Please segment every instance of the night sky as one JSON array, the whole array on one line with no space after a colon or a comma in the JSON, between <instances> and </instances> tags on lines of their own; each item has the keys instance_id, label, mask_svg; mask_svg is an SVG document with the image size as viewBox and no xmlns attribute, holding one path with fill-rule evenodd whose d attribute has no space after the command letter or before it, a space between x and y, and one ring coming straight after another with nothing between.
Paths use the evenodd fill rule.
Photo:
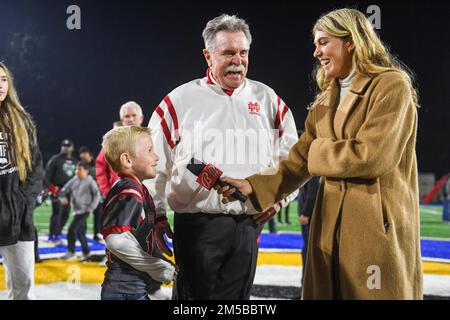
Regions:
<instances>
[{"instance_id":1,"label":"night sky","mask_svg":"<svg viewBox=\"0 0 450 320\"><path fill-rule=\"evenodd\" d=\"M237 14L250 24L253 40L250 55L249 78L263 82L273 88L286 102L293 112L299 129L303 127L307 107L314 95L314 85L311 76L314 64L311 28L316 20L322 13L349 5L364 12L369 5L376 4L381 8L381 38L402 61L415 71L420 94L419 126L417 148L419 171L442 174L450 171L450 67L449 57L450 4L440 1L315 1L309 3L297 1L132 1L49 1L0 0L0 57L14 73L16 86L22 103L32 115L37 123L39 142L45 159L58 152L61 140L68 137L74 141L76 151L82 144L90 147L95 153L99 150L102 136L119 117L118 112L120 105L129 100L135 100L143 107L146 126L154 109L168 92L186 82L205 75L206 64L202 55L203 44L201 33L208 20L222 13ZM67 6L75 4L81 8L81 30L70 30L66 28Z\"/></svg>"}]
</instances>

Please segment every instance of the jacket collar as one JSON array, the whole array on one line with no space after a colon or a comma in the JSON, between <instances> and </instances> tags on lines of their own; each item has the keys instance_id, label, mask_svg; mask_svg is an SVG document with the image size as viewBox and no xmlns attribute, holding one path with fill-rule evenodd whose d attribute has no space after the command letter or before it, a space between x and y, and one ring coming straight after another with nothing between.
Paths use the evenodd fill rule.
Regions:
<instances>
[{"instance_id":1,"label":"jacket collar","mask_svg":"<svg viewBox=\"0 0 450 320\"><path fill-rule=\"evenodd\" d=\"M126 178L130 179L139 184L139 186L142 186L142 184L135 176L127 174L121 173L120 173L117 175L121 178Z\"/></svg>"},{"instance_id":2,"label":"jacket collar","mask_svg":"<svg viewBox=\"0 0 450 320\"><path fill-rule=\"evenodd\" d=\"M335 106L337 97L338 97L340 91L340 87L337 79L334 79L324 91L319 96L315 102L318 114L318 129L322 137L328 137L334 139L344 139L344 126L351 112L357 103L364 94L372 80L373 77L368 76L357 73L354 77L345 95L340 98L339 105Z\"/></svg>"},{"instance_id":3,"label":"jacket collar","mask_svg":"<svg viewBox=\"0 0 450 320\"><path fill-rule=\"evenodd\" d=\"M225 89L223 88L217 83L212 74L210 68L207 68L206 73L206 80L207 84L211 86L218 93L223 95L224 94L231 96L236 92L237 93L241 92L246 83L246 79L245 78L243 82L237 89L233 90Z\"/></svg>"}]
</instances>

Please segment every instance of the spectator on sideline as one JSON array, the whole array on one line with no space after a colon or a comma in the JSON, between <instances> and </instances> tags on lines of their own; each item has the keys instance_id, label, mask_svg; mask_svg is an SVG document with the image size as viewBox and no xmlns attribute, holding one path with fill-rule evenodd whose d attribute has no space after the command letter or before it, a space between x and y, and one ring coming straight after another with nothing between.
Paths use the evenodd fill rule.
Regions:
<instances>
[{"instance_id":1,"label":"spectator on sideline","mask_svg":"<svg viewBox=\"0 0 450 320\"><path fill-rule=\"evenodd\" d=\"M14 86L12 76L6 65L0 62L0 192L1 199L0 206L0 254L3 258L3 264L5 268L6 283L9 299L18 300L35 299L34 273L35 257L34 252L35 230L33 219L33 212L37 197L42 188L43 174L42 160L38 145L35 125L30 115L21 104Z\"/></svg>"},{"instance_id":2,"label":"spectator on sideline","mask_svg":"<svg viewBox=\"0 0 450 320\"><path fill-rule=\"evenodd\" d=\"M96 169L97 181L99 185L102 197L106 197L112 185L117 178L117 175L111 168L108 164L105 158L103 149L102 148L96 159ZM129 101L121 106L119 112L121 124L124 126L131 125L137 126L141 126L144 119L142 111L140 105L133 101Z\"/></svg>"},{"instance_id":3,"label":"spectator on sideline","mask_svg":"<svg viewBox=\"0 0 450 320\"><path fill-rule=\"evenodd\" d=\"M92 153L88 147L84 146L79 148L79 158L83 161L89 165L89 174L96 182L96 171L94 158ZM93 212L93 241L101 241L102 239L101 232L101 228L100 221L102 209L102 201L99 201L99 203Z\"/></svg>"},{"instance_id":4,"label":"spectator on sideline","mask_svg":"<svg viewBox=\"0 0 450 320\"><path fill-rule=\"evenodd\" d=\"M450 223L450 176L446 181L444 188L445 188L446 194L444 198L443 215L443 221L447 223Z\"/></svg>"},{"instance_id":5,"label":"spectator on sideline","mask_svg":"<svg viewBox=\"0 0 450 320\"><path fill-rule=\"evenodd\" d=\"M289 225L292 223L289 220L289 209L290 203L286 205L286 207L281 210L277 213L277 217L278 223L283 224L282 218L283 214L283 210L284 212L285 220L284 224Z\"/></svg>"},{"instance_id":6,"label":"spectator on sideline","mask_svg":"<svg viewBox=\"0 0 450 320\"><path fill-rule=\"evenodd\" d=\"M83 255L81 259L82 261L88 259L90 252L86 237L87 225L86 221L89 215L98 205L100 201L100 193L96 182L90 174L91 165L83 161L78 161L76 168L76 175L64 185L59 195L59 199L63 204L68 205L70 201L66 198L69 194L71 196L70 205L74 215L73 219L69 227L68 236L68 250L62 259L67 260L71 260L76 258L75 248L76 238L80 241L82 248Z\"/></svg>"},{"instance_id":7,"label":"spectator on sideline","mask_svg":"<svg viewBox=\"0 0 450 320\"><path fill-rule=\"evenodd\" d=\"M73 155L74 146L72 141L68 139L64 139L61 143L61 152L51 157L47 164L45 171L45 184L51 195L52 211L49 228L49 237L48 241L57 244L61 244L61 233L68 219L70 211L70 205L61 204L58 198L61 189L75 174L77 160Z\"/></svg>"}]
</instances>

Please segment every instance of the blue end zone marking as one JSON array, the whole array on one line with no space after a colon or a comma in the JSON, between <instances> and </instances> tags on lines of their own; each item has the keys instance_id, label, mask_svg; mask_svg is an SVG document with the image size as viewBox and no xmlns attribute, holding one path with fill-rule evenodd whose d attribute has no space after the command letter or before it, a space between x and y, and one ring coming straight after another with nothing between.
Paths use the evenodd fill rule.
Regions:
<instances>
[{"instance_id":1,"label":"blue end zone marking","mask_svg":"<svg viewBox=\"0 0 450 320\"><path fill-rule=\"evenodd\" d=\"M303 243L302 235L297 233L284 233L276 234L262 233L260 241L260 249L270 249L277 250L275 249L292 250L301 250ZM422 239L421 242L421 247L422 257L427 258L445 259L450 261L450 241L445 241ZM67 251L67 246L63 245L58 245L58 246L46 248L39 248L39 254L46 254L63 253ZM91 251L104 251L104 244L88 239L89 247ZM81 247L77 245L76 250L77 252L81 251ZM168 247L173 248L172 244L169 240ZM63 238L67 238L64 235Z\"/></svg>"}]
</instances>

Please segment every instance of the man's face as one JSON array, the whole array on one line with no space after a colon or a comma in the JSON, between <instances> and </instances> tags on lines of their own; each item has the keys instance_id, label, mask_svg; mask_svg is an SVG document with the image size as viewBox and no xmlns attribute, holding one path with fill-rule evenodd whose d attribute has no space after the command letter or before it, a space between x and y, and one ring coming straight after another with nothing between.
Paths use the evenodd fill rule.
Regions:
<instances>
[{"instance_id":1,"label":"man's face","mask_svg":"<svg viewBox=\"0 0 450 320\"><path fill-rule=\"evenodd\" d=\"M80 160L81 160L87 163L91 163L92 159L93 161L93 156L88 152L81 152L79 155Z\"/></svg>"},{"instance_id":2,"label":"man's face","mask_svg":"<svg viewBox=\"0 0 450 320\"><path fill-rule=\"evenodd\" d=\"M216 34L215 41L215 48L213 52L209 52L206 48L203 52L214 78L219 85L224 89L233 90L239 87L243 82L247 73L248 67L248 60L249 46L248 41L245 35L242 31L236 32L224 31L220 31Z\"/></svg>"},{"instance_id":3,"label":"man's face","mask_svg":"<svg viewBox=\"0 0 450 320\"><path fill-rule=\"evenodd\" d=\"M140 180L151 179L156 176L156 168L159 158L154 151L153 142L151 136L148 134L140 134L137 138L135 144L135 152L134 156L129 155L132 162L131 169L134 175Z\"/></svg>"},{"instance_id":4,"label":"man's face","mask_svg":"<svg viewBox=\"0 0 450 320\"><path fill-rule=\"evenodd\" d=\"M125 107L122 111L121 118L122 124L125 126L130 125L137 126L141 126L143 121L143 115L139 114L139 113L135 107L131 106L127 107Z\"/></svg>"},{"instance_id":5,"label":"man's face","mask_svg":"<svg viewBox=\"0 0 450 320\"><path fill-rule=\"evenodd\" d=\"M73 146L71 145L62 145L61 148L61 152L67 156L71 156L73 151Z\"/></svg>"}]
</instances>

